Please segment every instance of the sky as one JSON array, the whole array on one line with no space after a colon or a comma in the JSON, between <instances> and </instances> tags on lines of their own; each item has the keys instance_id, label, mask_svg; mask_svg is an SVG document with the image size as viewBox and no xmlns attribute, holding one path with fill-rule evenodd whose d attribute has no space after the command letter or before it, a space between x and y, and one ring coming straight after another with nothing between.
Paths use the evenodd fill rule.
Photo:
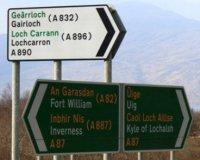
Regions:
<instances>
[{"instance_id":1,"label":"sky","mask_svg":"<svg viewBox=\"0 0 200 160\"><path fill-rule=\"evenodd\" d=\"M175 12L184 16L191 19L200 20L200 0L141 0L141 1L149 3L159 7L163 9Z\"/></svg>"},{"instance_id":2,"label":"sky","mask_svg":"<svg viewBox=\"0 0 200 160\"><path fill-rule=\"evenodd\" d=\"M146 3L149 3L166 10L172 11L181 15L188 18L200 21L200 0L94 0L64 0L60 1L54 0L43 1L39 0L11 0L1 0L0 15L0 34L6 34L7 28L7 12L8 8L26 7L41 6L56 6L66 5L64 6L70 5L99 4L110 4L114 5L116 4L129 2L133 3L136 1L142 1Z\"/></svg>"}]
</instances>

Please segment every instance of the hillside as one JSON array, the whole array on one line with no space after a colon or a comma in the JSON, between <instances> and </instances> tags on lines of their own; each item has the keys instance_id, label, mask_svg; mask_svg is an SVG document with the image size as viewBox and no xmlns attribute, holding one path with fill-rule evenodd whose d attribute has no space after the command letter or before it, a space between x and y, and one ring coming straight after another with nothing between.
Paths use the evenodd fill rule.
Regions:
<instances>
[{"instance_id":1,"label":"hillside","mask_svg":"<svg viewBox=\"0 0 200 160\"><path fill-rule=\"evenodd\" d=\"M118 82L138 83L143 84L181 85L185 86L189 101L191 105L194 109L200 109L200 88L199 84L200 78L200 58L199 54L200 50L200 22L184 18L177 14L163 10L154 6L139 2L133 2L125 3L115 6L121 17L127 30L126 36L116 56L113 61L113 81ZM63 64L63 79L76 80L99 81L103 81L103 61L65 61ZM27 89L25 88L31 89L36 78L51 78L53 73L52 68L52 62L23 62L21 68L22 81L21 86L22 90ZM0 57L2 60L0 64L1 69L0 72L2 79L0 82L0 87L3 88L7 82L10 82L11 76L11 66L6 59L6 36L1 34L0 39L1 43L0 52Z\"/></svg>"}]
</instances>

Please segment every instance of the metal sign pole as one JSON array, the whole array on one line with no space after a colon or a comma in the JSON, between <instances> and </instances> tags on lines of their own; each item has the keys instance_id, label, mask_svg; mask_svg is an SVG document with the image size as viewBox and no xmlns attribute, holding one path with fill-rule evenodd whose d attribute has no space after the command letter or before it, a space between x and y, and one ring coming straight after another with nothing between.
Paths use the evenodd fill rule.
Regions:
<instances>
[{"instance_id":1,"label":"metal sign pole","mask_svg":"<svg viewBox=\"0 0 200 160\"><path fill-rule=\"evenodd\" d=\"M53 76L54 80L61 80L62 78L62 63L59 59L58 61L54 61L54 62L53 66L54 64L53 69L54 67Z\"/></svg>"},{"instance_id":2,"label":"metal sign pole","mask_svg":"<svg viewBox=\"0 0 200 160\"><path fill-rule=\"evenodd\" d=\"M13 160L18 160L20 159L19 150L19 140L18 136L19 126L19 118L20 120L19 114L20 96L20 63L19 61L17 62L13 62L12 65L12 141L11 158Z\"/></svg>"},{"instance_id":3,"label":"metal sign pole","mask_svg":"<svg viewBox=\"0 0 200 160\"><path fill-rule=\"evenodd\" d=\"M138 160L143 160L143 156L142 152L138 152Z\"/></svg>"},{"instance_id":4,"label":"metal sign pole","mask_svg":"<svg viewBox=\"0 0 200 160\"><path fill-rule=\"evenodd\" d=\"M62 62L60 61L54 61L54 71L53 75L55 76L53 76L55 80L61 80L62 78ZM61 160L61 156L54 155L53 158L53 160ZM70 155L70 160L73 160L73 155Z\"/></svg>"},{"instance_id":5,"label":"metal sign pole","mask_svg":"<svg viewBox=\"0 0 200 160\"><path fill-rule=\"evenodd\" d=\"M37 156L36 159L38 160L42 160L45 159L41 156Z\"/></svg>"},{"instance_id":6,"label":"metal sign pole","mask_svg":"<svg viewBox=\"0 0 200 160\"><path fill-rule=\"evenodd\" d=\"M59 61L54 61L53 64L53 76L54 80L61 80L62 78L62 62L58 60ZM61 156L55 155L53 156L53 160L61 160Z\"/></svg>"},{"instance_id":7,"label":"metal sign pole","mask_svg":"<svg viewBox=\"0 0 200 160\"><path fill-rule=\"evenodd\" d=\"M73 157L75 156L71 155L70 156L70 160L73 160Z\"/></svg>"},{"instance_id":8,"label":"metal sign pole","mask_svg":"<svg viewBox=\"0 0 200 160\"><path fill-rule=\"evenodd\" d=\"M105 82L110 83L112 82L112 60L110 59L106 60L104 62L104 78Z\"/></svg>"},{"instance_id":9,"label":"metal sign pole","mask_svg":"<svg viewBox=\"0 0 200 160\"><path fill-rule=\"evenodd\" d=\"M111 56L106 60L104 62L104 81L108 83L111 83L112 81L112 61ZM104 153L103 156L103 160L108 160L110 156L109 154Z\"/></svg>"},{"instance_id":10,"label":"metal sign pole","mask_svg":"<svg viewBox=\"0 0 200 160\"><path fill-rule=\"evenodd\" d=\"M170 160L174 160L174 155L173 151L170 151Z\"/></svg>"}]
</instances>

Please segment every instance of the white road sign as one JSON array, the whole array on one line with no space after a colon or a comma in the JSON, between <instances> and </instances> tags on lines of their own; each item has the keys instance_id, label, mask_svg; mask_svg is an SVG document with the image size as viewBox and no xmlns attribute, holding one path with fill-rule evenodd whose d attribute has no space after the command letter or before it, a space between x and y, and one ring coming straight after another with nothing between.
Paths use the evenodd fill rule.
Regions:
<instances>
[{"instance_id":1,"label":"white road sign","mask_svg":"<svg viewBox=\"0 0 200 160\"><path fill-rule=\"evenodd\" d=\"M98 5L94 6L78 6L56 7L23 8L12 8L8 10L8 60L12 61L19 60L45 60L90 59L106 59L109 55L114 56L126 32L116 12L112 12L107 5Z\"/></svg>"}]
</instances>

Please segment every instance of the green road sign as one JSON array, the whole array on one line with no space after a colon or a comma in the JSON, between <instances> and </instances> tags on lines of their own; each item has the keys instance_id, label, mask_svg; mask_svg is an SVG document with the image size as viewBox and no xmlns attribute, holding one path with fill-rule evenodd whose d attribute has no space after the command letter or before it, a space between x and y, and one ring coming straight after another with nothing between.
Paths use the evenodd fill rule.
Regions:
<instances>
[{"instance_id":1,"label":"green road sign","mask_svg":"<svg viewBox=\"0 0 200 160\"><path fill-rule=\"evenodd\" d=\"M38 80L35 85L23 115L24 121L34 147L37 154L59 154L74 153L97 152L109 152L118 151L119 147L119 85L115 84L97 83L86 83L76 82L60 81Z\"/></svg>"},{"instance_id":2,"label":"green road sign","mask_svg":"<svg viewBox=\"0 0 200 160\"><path fill-rule=\"evenodd\" d=\"M130 151L161 150L182 149L192 120L192 119L185 93L183 87L171 87L151 86L125 85L124 93L125 97L124 106L124 151Z\"/></svg>"}]
</instances>

